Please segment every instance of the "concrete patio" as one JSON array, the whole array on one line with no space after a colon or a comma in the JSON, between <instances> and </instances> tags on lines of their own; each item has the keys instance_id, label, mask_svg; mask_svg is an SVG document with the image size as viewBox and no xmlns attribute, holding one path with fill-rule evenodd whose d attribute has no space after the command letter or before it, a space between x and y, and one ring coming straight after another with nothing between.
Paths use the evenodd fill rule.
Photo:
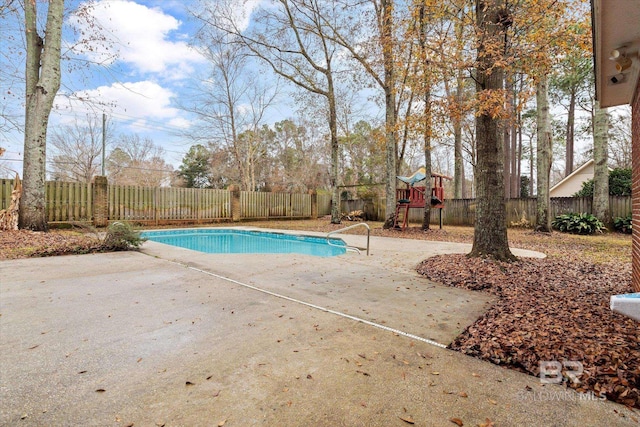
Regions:
<instances>
[{"instance_id":1,"label":"concrete patio","mask_svg":"<svg viewBox=\"0 0 640 427\"><path fill-rule=\"evenodd\" d=\"M209 255L147 242L140 253L134 252L1 261L0 301L0 425L191 426L237 426L260 425L297 426L404 426L410 421L423 426L449 426L454 417L473 427L489 419L499 426L613 426L638 425L628 408L554 385L542 385L537 378L502 368L443 348L493 302L491 296L437 285L417 276L412 267L431 254L468 251L468 245L381 238L372 238L372 256L349 254L329 259L298 255ZM347 243L361 246L363 236L346 236Z\"/></svg>"}]
</instances>

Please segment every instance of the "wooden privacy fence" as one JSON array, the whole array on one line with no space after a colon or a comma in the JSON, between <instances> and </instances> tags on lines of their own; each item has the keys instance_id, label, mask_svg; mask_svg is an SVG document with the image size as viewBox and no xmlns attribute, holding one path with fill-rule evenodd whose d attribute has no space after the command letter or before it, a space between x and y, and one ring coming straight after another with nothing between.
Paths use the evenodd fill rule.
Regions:
<instances>
[{"instance_id":1,"label":"wooden privacy fence","mask_svg":"<svg viewBox=\"0 0 640 427\"><path fill-rule=\"evenodd\" d=\"M444 225L473 225L475 220L476 199L453 199L445 201L445 207L442 212ZM341 205L341 212L348 212L356 210L363 210L369 220L383 221L385 217L385 198L380 199L354 200L342 200ZM507 219L507 225L521 221L523 217L532 224L535 223L536 201L534 197L524 199L510 199L506 201ZM592 199L588 197L576 198L569 197L565 198L551 198L551 214L552 218L558 215L572 212L579 213L585 212L592 213ZM631 196L610 196L610 212L612 218L625 217L631 213ZM409 213L409 222L414 223L423 223L423 210L418 208L410 208ZM439 223L439 210L431 209L431 223L435 224Z\"/></svg>"},{"instance_id":2,"label":"wooden privacy fence","mask_svg":"<svg viewBox=\"0 0 640 427\"><path fill-rule=\"evenodd\" d=\"M473 225L475 220L476 199L454 199L446 200L443 212L443 223L447 225ZM517 223L524 218L534 225L536 218L536 198L527 198L525 199L510 199L506 201L507 224ZM551 198L551 217L567 213L592 213L592 199L588 197L567 197L565 198ZM611 218L625 217L631 213L631 196L609 196ZM411 222L422 223L423 213L421 209L412 209L408 217ZM437 223L439 213L436 209L431 211L431 222Z\"/></svg>"},{"instance_id":3,"label":"wooden privacy fence","mask_svg":"<svg viewBox=\"0 0 640 427\"><path fill-rule=\"evenodd\" d=\"M163 224L183 222L200 223L224 220L232 220L284 218L310 218L314 215L322 216L330 213L331 197L326 195L252 192L206 189L176 188L164 188L112 185L102 185L105 181L96 180L95 184L75 183L51 181L46 183L46 213L49 223L66 222L93 222L102 226L102 217L109 221L130 221L145 224ZM13 179L1 179L0 184L0 209L5 209L10 204Z\"/></svg>"},{"instance_id":4,"label":"wooden privacy fence","mask_svg":"<svg viewBox=\"0 0 640 427\"><path fill-rule=\"evenodd\" d=\"M275 193L183 188L162 188L110 185L96 179L96 184L87 184L51 181L46 183L46 214L49 222L100 222L95 219L100 217L110 221L131 221L146 224L162 224L183 222L200 223L227 220L294 218L309 218L331 214L331 195ZM473 225L475 219L476 199L455 199L446 201L442 214L444 225ZM341 212L363 210L368 220L385 220L385 198L363 200L341 200ZM531 223L535 222L536 198L507 200L507 224L519 222L524 218ZM569 198L551 198L551 216L573 212L591 212L592 198ZM610 196L610 210L612 218L625 217L631 213L631 197ZM13 180L3 178L0 182L0 210L8 208L10 203ZM409 222L422 223L423 209L410 209ZM432 208L431 215L432 223L439 223L439 211Z\"/></svg>"}]
</instances>

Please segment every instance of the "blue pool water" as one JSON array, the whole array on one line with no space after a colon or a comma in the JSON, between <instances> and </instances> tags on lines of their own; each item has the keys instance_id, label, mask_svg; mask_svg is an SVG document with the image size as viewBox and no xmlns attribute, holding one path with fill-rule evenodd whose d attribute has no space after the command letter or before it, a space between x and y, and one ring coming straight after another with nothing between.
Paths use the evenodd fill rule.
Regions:
<instances>
[{"instance_id":1,"label":"blue pool water","mask_svg":"<svg viewBox=\"0 0 640 427\"><path fill-rule=\"evenodd\" d=\"M278 233L243 230L219 229L186 229L182 230L163 230L142 232L142 237L152 241L208 253L293 253L327 257L344 254L347 246L343 240L331 238L329 244L326 238L306 236L297 236Z\"/></svg>"}]
</instances>

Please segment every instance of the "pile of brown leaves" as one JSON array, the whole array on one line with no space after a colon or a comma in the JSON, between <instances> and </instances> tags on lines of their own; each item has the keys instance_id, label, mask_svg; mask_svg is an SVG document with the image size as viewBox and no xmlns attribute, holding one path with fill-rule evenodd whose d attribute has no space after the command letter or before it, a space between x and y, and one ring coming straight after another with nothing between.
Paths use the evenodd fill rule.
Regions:
<instances>
[{"instance_id":1,"label":"pile of brown leaves","mask_svg":"<svg viewBox=\"0 0 640 427\"><path fill-rule=\"evenodd\" d=\"M0 259L10 259L71 254L82 254L103 251L102 242L97 237L90 235L86 235L78 232L57 230L48 232L36 232L24 230L0 231Z\"/></svg>"},{"instance_id":2,"label":"pile of brown leaves","mask_svg":"<svg viewBox=\"0 0 640 427\"><path fill-rule=\"evenodd\" d=\"M640 408L640 329L635 321L610 310L609 299L612 294L632 293L630 263L594 264L571 258L557 259L525 259L512 263L504 263L461 255L445 255L427 259L419 265L418 272L436 282L466 289L486 291L499 297L498 302L482 317L461 334L451 345L452 349L538 376L540 361L580 361L585 369L578 384L568 380L568 385L580 392L593 391L596 396L606 395L609 399L631 407Z\"/></svg>"}]
</instances>

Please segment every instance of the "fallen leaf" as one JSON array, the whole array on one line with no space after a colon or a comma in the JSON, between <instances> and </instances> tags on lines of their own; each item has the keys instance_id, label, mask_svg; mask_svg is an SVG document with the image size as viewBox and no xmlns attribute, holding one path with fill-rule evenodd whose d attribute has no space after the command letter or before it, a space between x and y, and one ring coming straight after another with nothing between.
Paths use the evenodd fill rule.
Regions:
<instances>
[{"instance_id":1,"label":"fallen leaf","mask_svg":"<svg viewBox=\"0 0 640 427\"><path fill-rule=\"evenodd\" d=\"M217 391L213 393L213 397L218 397L220 395L221 391L219 391L221 390Z\"/></svg>"},{"instance_id":2,"label":"fallen leaf","mask_svg":"<svg viewBox=\"0 0 640 427\"><path fill-rule=\"evenodd\" d=\"M497 401L492 399L488 399L488 402L493 405L497 405Z\"/></svg>"},{"instance_id":3,"label":"fallen leaf","mask_svg":"<svg viewBox=\"0 0 640 427\"><path fill-rule=\"evenodd\" d=\"M480 377L480 375L476 373L472 373L472 376L475 377Z\"/></svg>"},{"instance_id":4,"label":"fallen leaf","mask_svg":"<svg viewBox=\"0 0 640 427\"><path fill-rule=\"evenodd\" d=\"M312 375L310 374L308 374L306 378L309 379L313 379Z\"/></svg>"},{"instance_id":5,"label":"fallen leaf","mask_svg":"<svg viewBox=\"0 0 640 427\"><path fill-rule=\"evenodd\" d=\"M40 346L39 345L38 343L37 345L35 345L31 347L28 348L28 350L31 350L36 348Z\"/></svg>"},{"instance_id":6,"label":"fallen leaf","mask_svg":"<svg viewBox=\"0 0 640 427\"><path fill-rule=\"evenodd\" d=\"M480 423L479 426L480 427L495 427L495 424L488 418L486 418L484 423Z\"/></svg>"},{"instance_id":7,"label":"fallen leaf","mask_svg":"<svg viewBox=\"0 0 640 427\"><path fill-rule=\"evenodd\" d=\"M190 386L195 385L195 384L189 381L186 381L185 385L188 386Z\"/></svg>"},{"instance_id":8,"label":"fallen leaf","mask_svg":"<svg viewBox=\"0 0 640 427\"><path fill-rule=\"evenodd\" d=\"M458 418L451 418L449 421L459 426L463 426L464 424L462 420Z\"/></svg>"},{"instance_id":9,"label":"fallen leaf","mask_svg":"<svg viewBox=\"0 0 640 427\"><path fill-rule=\"evenodd\" d=\"M415 421L409 416L399 416L400 419L405 422L409 424L415 424Z\"/></svg>"},{"instance_id":10,"label":"fallen leaf","mask_svg":"<svg viewBox=\"0 0 640 427\"><path fill-rule=\"evenodd\" d=\"M360 370L356 370L356 372L361 374L365 376L370 376L370 374L366 372Z\"/></svg>"},{"instance_id":11,"label":"fallen leaf","mask_svg":"<svg viewBox=\"0 0 640 427\"><path fill-rule=\"evenodd\" d=\"M439 375L440 373L436 371L431 372L432 375Z\"/></svg>"},{"instance_id":12,"label":"fallen leaf","mask_svg":"<svg viewBox=\"0 0 640 427\"><path fill-rule=\"evenodd\" d=\"M463 392L459 392L458 395L461 397L466 398L468 397L467 393Z\"/></svg>"},{"instance_id":13,"label":"fallen leaf","mask_svg":"<svg viewBox=\"0 0 640 427\"><path fill-rule=\"evenodd\" d=\"M95 392L102 393L106 391L105 389L99 388L100 389L96 389Z\"/></svg>"},{"instance_id":14,"label":"fallen leaf","mask_svg":"<svg viewBox=\"0 0 640 427\"><path fill-rule=\"evenodd\" d=\"M219 427L223 427L226 423L227 419L221 421L216 425Z\"/></svg>"}]
</instances>

